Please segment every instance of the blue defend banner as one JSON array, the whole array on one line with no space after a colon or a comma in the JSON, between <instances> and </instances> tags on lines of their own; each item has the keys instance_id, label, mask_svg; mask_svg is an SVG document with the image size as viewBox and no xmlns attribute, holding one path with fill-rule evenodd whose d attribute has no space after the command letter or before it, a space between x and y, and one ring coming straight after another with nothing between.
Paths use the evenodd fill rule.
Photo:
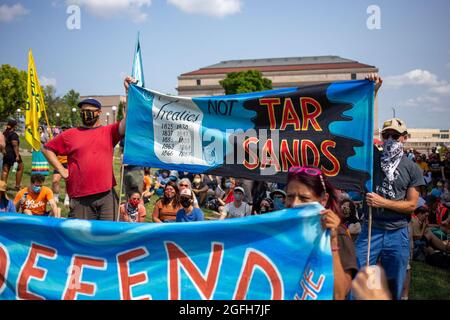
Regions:
<instances>
[{"instance_id":1,"label":"blue defend banner","mask_svg":"<svg viewBox=\"0 0 450 320\"><path fill-rule=\"evenodd\" d=\"M373 152L373 129L374 83L367 80L356 80L321 84L236 95L192 98L166 95L150 90L132 85L128 94L128 102L124 164L136 165L197 173L202 173L284 183L290 167L312 165L320 168L337 188L362 192L371 190L371 180Z\"/></svg>"},{"instance_id":2,"label":"blue defend banner","mask_svg":"<svg viewBox=\"0 0 450 320\"><path fill-rule=\"evenodd\" d=\"M333 299L333 268L329 234L321 228L320 211L324 208L315 202L295 209L287 209L264 215L219 221L187 223L158 224L93 221L7 214L0 215L0 300L19 299L84 299L153 299L157 300L198 299L231 300L236 299L267 300L272 299Z\"/></svg>"}]
</instances>

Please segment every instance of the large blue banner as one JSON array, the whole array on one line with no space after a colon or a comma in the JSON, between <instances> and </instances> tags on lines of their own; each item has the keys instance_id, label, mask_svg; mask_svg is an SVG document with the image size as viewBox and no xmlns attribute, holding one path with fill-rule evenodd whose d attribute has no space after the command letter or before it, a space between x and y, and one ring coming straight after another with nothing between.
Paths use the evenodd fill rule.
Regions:
<instances>
[{"instance_id":1,"label":"large blue banner","mask_svg":"<svg viewBox=\"0 0 450 320\"><path fill-rule=\"evenodd\" d=\"M0 215L0 299L213 299L217 300L240 299L333 299L332 259L329 235L321 229L320 212L323 208L318 203L314 203L293 209L287 209L264 215L219 221L168 224L105 222L6 214Z\"/></svg>"},{"instance_id":2,"label":"large blue banner","mask_svg":"<svg viewBox=\"0 0 450 320\"><path fill-rule=\"evenodd\" d=\"M373 153L373 127L374 83L366 80L356 80L322 84L237 95L191 98L166 95L134 85L129 89L124 163L196 173L203 173L285 183L288 170L292 166L313 165L320 168L336 187L347 190L370 191Z\"/></svg>"}]
</instances>

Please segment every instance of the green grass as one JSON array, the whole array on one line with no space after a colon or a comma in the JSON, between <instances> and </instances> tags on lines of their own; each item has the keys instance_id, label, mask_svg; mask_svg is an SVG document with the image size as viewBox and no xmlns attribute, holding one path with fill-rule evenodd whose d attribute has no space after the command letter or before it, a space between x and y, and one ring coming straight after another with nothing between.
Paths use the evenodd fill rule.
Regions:
<instances>
[{"instance_id":1,"label":"green grass","mask_svg":"<svg viewBox=\"0 0 450 320\"><path fill-rule=\"evenodd\" d=\"M425 263L414 261L412 269L412 278L410 290L410 300L450 300L450 270L447 270L431 266Z\"/></svg>"},{"instance_id":2,"label":"green grass","mask_svg":"<svg viewBox=\"0 0 450 320\"><path fill-rule=\"evenodd\" d=\"M418 262L414 262L413 267L410 291L410 299L415 300L446 300L450 299L450 270L445 270L433 267L424 263ZM31 156L22 156L25 167L22 183L22 187L28 185L31 171ZM60 195L61 200L58 205L62 210L62 216L67 217L68 211L68 207L63 206L62 202L64 198L65 190L65 184L62 180ZM151 218L153 210L154 204L157 200L157 196L153 196L148 204L146 204L147 214L147 222L152 222ZM114 159L114 172L116 178L119 184L121 164L118 155ZM202 208L206 219L215 219L216 217L212 214L210 210ZM51 188L52 174L46 178L45 185ZM9 182L8 186L12 188L14 183L14 178L12 173L10 173ZM8 191L9 197L14 197L15 193L12 191ZM117 193L120 186L116 186Z\"/></svg>"}]
</instances>

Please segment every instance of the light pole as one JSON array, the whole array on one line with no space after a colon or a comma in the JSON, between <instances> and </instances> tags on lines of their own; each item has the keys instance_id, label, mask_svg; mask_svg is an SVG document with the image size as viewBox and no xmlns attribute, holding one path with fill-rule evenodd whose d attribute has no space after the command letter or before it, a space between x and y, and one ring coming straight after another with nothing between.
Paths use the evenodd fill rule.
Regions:
<instances>
[{"instance_id":1,"label":"light pole","mask_svg":"<svg viewBox=\"0 0 450 320\"><path fill-rule=\"evenodd\" d=\"M107 118L106 123L107 121L107 125L109 125L109 118L110 114L108 111L106 114Z\"/></svg>"},{"instance_id":2,"label":"light pole","mask_svg":"<svg viewBox=\"0 0 450 320\"><path fill-rule=\"evenodd\" d=\"M17 114L17 123L20 125L18 126L20 129L21 131L21 118L20 120L21 113L21 109L19 108L16 110Z\"/></svg>"},{"instance_id":3,"label":"light pole","mask_svg":"<svg viewBox=\"0 0 450 320\"><path fill-rule=\"evenodd\" d=\"M56 113L56 125L59 129L60 123L59 124L60 119L60 113Z\"/></svg>"},{"instance_id":4,"label":"light pole","mask_svg":"<svg viewBox=\"0 0 450 320\"><path fill-rule=\"evenodd\" d=\"M72 109L72 126L75 127L75 114L77 111L77 110L74 106Z\"/></svg>"},{"instance_id":5,"label":"light pole","mask_svg":"<svg viewBox=\"0 0 450 320\"><path fill-rule=\"evenodd\" d=\"M116 106L112 106L113 118L113 123L117 122L116 121L116 112L117 108Z\"/></svg>"}]
</instances>

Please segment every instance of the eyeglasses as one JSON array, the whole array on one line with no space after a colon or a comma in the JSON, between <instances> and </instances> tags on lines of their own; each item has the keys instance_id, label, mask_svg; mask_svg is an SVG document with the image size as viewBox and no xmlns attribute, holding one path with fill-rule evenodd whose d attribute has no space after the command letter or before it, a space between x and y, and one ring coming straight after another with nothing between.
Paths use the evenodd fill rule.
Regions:
<instances>
[{"instance_id":1,"label":"eyeglasses","mask_svg":"<svg viewBox=\"0 0 450 320\"><path fill-rule=\"evenodd\" d=\"M382 133L382 137L384 140L388 140L390 136L394 140L398 140L401 136L401 134L397 133Z\"/></svg>"},{"instance_id":2,"label":"eyeglasses","mask_svg":"<svg viewBox=\"0 0 450 320\"><path fill-rule=\"evenodd\" d=\"M317 168L305 167L299 166L296 166L289 168L288 175L294 175L302 172L308 175L313 176L319 176L324 192L326 192L326 187L322 174L321 170Z\"/></svg>"}]
</instances>

